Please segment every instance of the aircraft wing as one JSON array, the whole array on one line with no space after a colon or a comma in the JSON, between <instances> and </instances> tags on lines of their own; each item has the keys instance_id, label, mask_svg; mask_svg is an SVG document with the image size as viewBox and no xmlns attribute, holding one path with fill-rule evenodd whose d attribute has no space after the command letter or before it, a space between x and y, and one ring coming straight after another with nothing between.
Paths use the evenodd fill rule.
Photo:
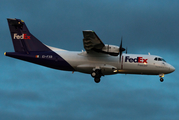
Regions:
<instances>
[{"instance_id":1,"label":"aircraft wing","mask_svg":"<svg viewBox=\"0 0 179 120\"><path fill-rule=\"evenodd\" d=\"M84 32L83 30L83 36L84 36L83 40L83 44L85 49L88 53L91 51L101 51L102 49L105 45L104 44L96 34L94 31L89 30L85 30Z\"/></svg>"}]
</instances>

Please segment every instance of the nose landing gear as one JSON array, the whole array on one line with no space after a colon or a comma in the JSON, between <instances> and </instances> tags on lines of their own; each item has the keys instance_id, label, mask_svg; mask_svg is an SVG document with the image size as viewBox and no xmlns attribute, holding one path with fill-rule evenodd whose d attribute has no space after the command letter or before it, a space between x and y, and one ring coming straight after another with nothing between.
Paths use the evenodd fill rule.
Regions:
<instances>
[{"instance_id":1,"label":"nose landing gear","mask_svg":"<svg viewBox=\"0 0 179 120\"><path fill-rule=\"evenodd\" d=\"M163 76L164 78L164 74L159 74L160 80L162 83L164 81Z\"/></svg>"},{"instance_id":2,"label":"nose landing gear","mask_svg":"<svg viewBox=\"0 0 179 120\"><path fill-rule=\"evenodd\" d=\"M91 75L94 79L95 82L98 83L100 82L100 79L102 74L100 69L97 69L91 73Z\"/></svg>"},{"instance_id":3,"label":"nose landing gear","mask_svg":"<svg viewBox=\"0 0 179 120\"><path fill-rule=\"evenodd\" d=\"M162 82L165 80L161 77L160 80Z\"/></svg>"}]
</instances>

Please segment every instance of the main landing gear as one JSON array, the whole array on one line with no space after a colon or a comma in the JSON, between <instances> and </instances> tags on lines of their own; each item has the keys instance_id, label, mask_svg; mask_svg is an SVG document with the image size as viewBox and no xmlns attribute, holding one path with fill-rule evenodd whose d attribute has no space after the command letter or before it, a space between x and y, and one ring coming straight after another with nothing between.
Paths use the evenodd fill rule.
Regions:
<instances>
[{"instance_id":1,"label":"main landing gear","mask_svg":"<svg viewBox=\"0 0 179 120\"><path fill-rule=\"evenodd\" d=\"M91 75L94 79L95 82L98 83L100 82L100 79L102 74L100 69L98 69L94 70L91 74Z\"/></svg>"},{"instance_id":2,"label":"main landing gear","mask_svg":"<svg viewBox=\"0 0 179 120\"><path fill-rule=\"evenodd\" d=\"M164 74L159 74L160 80L162 83L164 81L163 76L164 78Z\"/></svg>"}]
</instances>

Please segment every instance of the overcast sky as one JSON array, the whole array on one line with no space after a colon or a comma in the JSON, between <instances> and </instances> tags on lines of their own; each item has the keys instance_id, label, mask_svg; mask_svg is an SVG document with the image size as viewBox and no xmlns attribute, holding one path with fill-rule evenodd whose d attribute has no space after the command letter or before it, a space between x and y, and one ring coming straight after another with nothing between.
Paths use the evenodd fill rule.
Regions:
<instances>
[{"instance_id":1,"label":"overcast sky","mask_svg":"<svg viewBox=\"0 0 179 120\"><path fill-rule=\"evenodd\" d=\"M90 119L113 120L129 120L133 119L142 120L149 120L153 119L158 120L179 120L179 77L177 76L179 66L177 62L179 58L178 54L179 50L179 0L87 0L7 0L0 0L0 51L1 55L0 68L0 120L65 120L92 120ZM5 52L10 52L14 51L7 22L6 18L18 18L24 20L31 33L44 43L48 45L64 49L79 51L84 50L82 41L83 37L82 30L94 30L105 44L119 45L121 36L123 36L123 45L128 48L128 53L141 54L148 54L149 51L152 54L162 56L165 60L176 68L175 72L164 76L165 81L162 84L159 80L159 76L137 75L125 75L121 74L102 77L100 83L96 84L90 75L76 72L73 74L70 72L60 71L7 57L2 54Z\"/></svg>"}]
</instances>

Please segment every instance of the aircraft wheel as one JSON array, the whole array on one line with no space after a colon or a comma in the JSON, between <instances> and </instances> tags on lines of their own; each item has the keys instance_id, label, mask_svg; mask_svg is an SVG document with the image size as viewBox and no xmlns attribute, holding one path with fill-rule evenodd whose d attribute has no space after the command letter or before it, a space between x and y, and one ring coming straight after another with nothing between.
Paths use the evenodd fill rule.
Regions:
<instances>
[{"instance_id":1,"label":"aircraft wheel","mask_svg":"<svg viewBox=\"0 0 179 120\"><path fill-rule=\"evenodd\" d=\"M96 72L92 72L91 75L93 77L97 76L96 75Z\"/></svg>"},{"instance_id":2,"label":"aircraft wheel","mask_svg":"<svg viewBox=\"0 0 179 120\"><path fill-rule=\"evenodd\" d=\"M162 78L160 78L160 81L163 82L165 80Z\"/></svg>"},{"instance_id":3,"label":"aircraft wheel","mask_svg":"<svg viewBox=\"0 0 179 120\"><path fill-rule=\"evenodd\" d=\"M100 78L94 78L94 80L97 84L98 83L100 82Z\"/></svg>"},{"instance_id":4,"label":"aircraft wheel","mask_svg":"<svg viewBox=\"0 0 179 120\"><path fill-rule=\"evenodd\" d=\"M100 78L101 76L101 70L99 69L97 69L91 73L91 76L94 78Z\"/></svg>"},{"instance_id":5,"label":"aircraft wheel","mask_svg":"<svg viewBox=\"0 0 179 120\"><path fill-rule=\"evenodd\" d=\"M101 74L101 70L99 69L97 69L91 73L91 75L94 79L95 82L98 83L100 82Z\"/></svg>"}]
</instances>

